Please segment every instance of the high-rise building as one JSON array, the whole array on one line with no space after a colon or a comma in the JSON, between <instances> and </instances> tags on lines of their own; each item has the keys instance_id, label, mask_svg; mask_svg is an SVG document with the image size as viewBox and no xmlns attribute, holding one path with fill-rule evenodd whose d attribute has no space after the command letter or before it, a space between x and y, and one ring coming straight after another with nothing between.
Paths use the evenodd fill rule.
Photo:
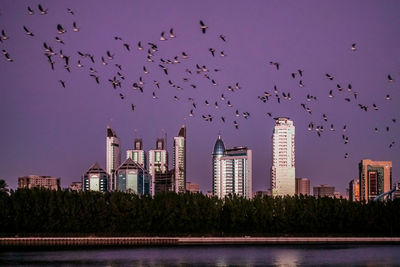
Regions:
<instances>
[{"instance_id":1,"label":"high-rise building","mask_svg":"<svg viewBox=\"0 0 400 267\"><path fill-rule=\"evenodd\" d=\"M310 180L307 178L296 178L295 181L295 194L298 195L310 195Z\"/></svg>"},{"instance_id":2,"label":"high-rise building","mask_svg":"<svg viewBox=\"0 0 400 267\"><path fill-rule=\"evenodd\" d=\"M369 159L363 159L359 164L359 170L360 192L360 200L368 202L369 200L373 200L377 196L381 194L391 190L392 180L392 161L373 161Z\"/></svg>"},{"instance_id":3,"label":"high-rise building","mask_svg":"<svg viewBox=\"0 0 400 267\"><path fill-rule=\"evenodd\" d=\"M313 191L314 197L334 197L335 195L335 188L334 186L326 185L319 185L313 187Z\"/></svg>"},{"instance_id":4,"label":"high-rise building","mask_svg":"<svg viewBox=\"0 0 400 267\"><path fill-rule=\"evenodd\" d=\"M235 147L231 149L226 149L220 134L214 146L213 155L213 192L214 196L218 196L220 199L230 194L234 194L248 198L252 198L252 151L246 147Z\"/></svg>"},{"instance_id":5,"label":"high-rise building","mask_svg":"<svg viewBox=\"0 0 400 267\"><path fill-rule=\"evenodd\" d=\"M89 168L89 169L82 177L83 190L86 191L95 191L106 192L108 189L109 180L109 176L105 170L101 168L99 164L97 163L96 163Z\"/></svg>"},{"instance_id":6,"label":"high-rise building","mask_svg":"<svg viewBox=\"0 0 400 267\"><path fill-rule=\"evenodd\" d=\"M164 173L168 172L168 155L167 151L165 147L165 143L164 139L157 139L156 144L156 149L152 150L149 151L149 166L148 171L152 178L152 184L151 189L152 187L152 194L154 197L155 191L155 177L156 173Z\"/></svg>"},{"instance_id":7,"label":"high-rise building","mask_svg":"<svg viewBox=\"0 0 400 267\"><path fill-rule=\"evenodd\" d=\"M200 188L199 184L194 183L190 182L186 182L186 191L189 192L194 193L198 193L200 192Z\"/></svg>"},{"instance_id":8,"label":"high-rise building","mask_svg":"<svg viewBox=\"0 0 400 267\"><path fill-rule=\"evenodd\" d=\"M122 165L117 168L115 172L116 180L116 190L119 191L138 194L139 195L145 195L150 194L150 183L151 179L148 173L141 164L134 162L131 158L127 158L127 159Z\"/></svg>"},{"instance_id":9,"label":"high-rise building","mask_svg":"<svg viewBox=\"0 0 400 267\"><path fill-rule=\"evenodd\" d=\"M352 201L360 201L360 188L359 179L354 179L350 181L349 186L349 200Z\"/></svg>"},{"instance_id":10,"label":"high-rise building","mask_svg":"<svg viewBox=\"0 0 400 267\"><path fill-rule=\"evenodd\" d=\"M281 117L276 119L272 140L273 138L273 157L271 171L271 187L273 196L282 196L289 195L293 196L295 193L295 127L289 118Z\"/></svg>"},{"instance_id":11,"label":"high-rise building","mask_svg":"<svg viewBox=\"0 0 400 267\"><path fill-rule=\"evenodd\" d=\"M121 165L121 158L120 141L116 134L114 130L109 127L111 126L107 126L106 148L106 169L107 173L109 176L109 183L108 187L110 191L115 189L115 178L114 174L116 169Z\"/></svg>"},{"instance_id":12,"label":"high-rise building","mask_svg":"<svg viewBox=\"0 0 400 267\"><path fill-rule=\"evenodd\" d=\"M175 188L175 192L177 193L181 193L185 192L186 176L186 129L185 125L183 125L180 130L178 134L178 136L174 137L174 166Z\"/></svg>"},{"instance_id":13,"label":"high-rise building","mask_svg":"<svg viewBox=\"0 0 400 267\"><path fill-rule=\"evenodd\" d=\"M19 177L18 180L18 188L27 188L29 189L37 187L42 188L54 190L58 190L60 187L60 178L59 178L48 176L28 175L29 176Z\"/></svg>"},{"instance_id":14,"label":"high-rise building","mask_svg":"<svg viewBox=\"0 0 400 267\"><path fill-rule=\"evenodd\" d=\"M146 168L146 155L144 149L143 151L143 146L142 139L135 139L134 142L134 149L128 150L127 149L127 154L126 159L130 158L135 162L142 166L144 168Z\"/></svg>"}]
</instances>

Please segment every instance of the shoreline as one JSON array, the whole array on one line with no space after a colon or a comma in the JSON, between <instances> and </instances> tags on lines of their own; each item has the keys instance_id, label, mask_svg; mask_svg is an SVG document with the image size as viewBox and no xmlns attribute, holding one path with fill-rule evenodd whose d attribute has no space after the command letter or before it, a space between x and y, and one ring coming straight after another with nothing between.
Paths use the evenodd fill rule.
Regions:
<instances>
[{"instance_id":1,"label":"shoreline","mask_svg":"<svg viewBox=\"0 0 400 267\"><path fill-rule=\"evenodd\" d=\"M331 245L346 244L350 245L359 244L395 244L400 245L400 237L13 237L11 238L0 238L0 248L37 247L91 247L130 246L187 246L210 245Z\"/></svg>"}]
</instances>

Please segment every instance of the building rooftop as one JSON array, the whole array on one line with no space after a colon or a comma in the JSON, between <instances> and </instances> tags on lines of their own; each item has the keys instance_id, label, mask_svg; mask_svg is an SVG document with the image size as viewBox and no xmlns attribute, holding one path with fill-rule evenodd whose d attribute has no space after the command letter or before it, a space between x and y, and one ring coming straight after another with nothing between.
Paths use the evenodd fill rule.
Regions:
<instances>
[{"instance_id":1,"label":"building rooftop","mask_svg":"<svg viewBox=\"0 0 400 267\"><path fill-rule=\"evenodd\" d=\"M91 166L88 170L87 173L95 173L102 172L106 173L104 169L96 162L96 163Z\"/></svg>"},{"instance_id":2,"label":"building rooftop","mask_svg":"<svg viewBox=\"0 0 400 267\"><path fill-rule=\"evenodd\" d=\"M224 155L225 153L225 146L223 141L221 137L221 135L219 135L214 146L213 155Z\"/></svg>"},{"instance_id":3,"label":"building rooftop","mask_svg":"<svg viewBox=\"0 0 400 267\"><path fill-rule=\"evenodd\" d=\"M120 165L117 169L117 170L130 169L140 169L144 171L145 171L143 167L139 164L135 162L130 158L127 158L125 162Z\"/></svg>"},{"instance_id":4,"label":"building rooftop","mask_svg":"<svg viewBox=\"0 0 400 267\"><path fill-rule=\"evenodd\" d=\"M117 136L114 130L112 129L111 128L111 127L107 125L107 137L117 137Z\"/></svg>"},{"instance_id":5,"label":"building rooftop","mask_svg":"<svg viewBox=\"0 0 400 267\"><path fill-rule=\"evenodd\" d=\"M186 138L186 128L184 124L180 129L178 135L179 137L183 137Z\"/></svg>"}]
</instances>

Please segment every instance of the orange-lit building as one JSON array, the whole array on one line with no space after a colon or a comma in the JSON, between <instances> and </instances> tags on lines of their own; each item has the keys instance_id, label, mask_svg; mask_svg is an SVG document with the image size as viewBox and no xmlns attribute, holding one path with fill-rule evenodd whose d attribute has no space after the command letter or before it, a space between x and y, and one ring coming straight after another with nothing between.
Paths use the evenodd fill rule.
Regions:
<instances>
[{"instance_id":1,"label":"orange-lit building","mask_svg":"<svg viewBox=\"0 0 400 267\"><path fill-rule=\"evenodd\" d=\"M354 179L350 181L349 186L349 200L352 201L360 201L360 188L359 179Z\"/></svg>"},{"instance_id":2,"label":"orange-lit building","mask_svg":"<svg viewBox=\"0 0 400 267\"><path fill-rule=\"evenodd\" d=\"M392 180L392 161L373 161L369 159L363 159L359 164L359 170L360 192L360 200L368 202L370 200L372 200L377 196L383 193L391 190Z\"/></svg>"}]
</instances>

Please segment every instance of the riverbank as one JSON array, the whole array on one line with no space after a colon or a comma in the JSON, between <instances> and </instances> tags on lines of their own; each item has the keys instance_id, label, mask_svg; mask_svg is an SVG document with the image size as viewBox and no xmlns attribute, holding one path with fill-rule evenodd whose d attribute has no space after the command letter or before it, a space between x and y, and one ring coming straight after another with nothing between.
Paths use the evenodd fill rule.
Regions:
<instances>
[{"instance_id":1,"label":"riverbank","mask_svg":"<svg viewBox=\"0 0 400 267\"><path fill-rule=\"evenodd\" d=\"M400 244L400 237L15 237L13 238L0 238L0 247L6 248L15 247L59 247L72 246L76 247L111 246L178 246L182 245L186 246L195 245L276 245L319 244Z\"/></svg>"}]
</instances>

